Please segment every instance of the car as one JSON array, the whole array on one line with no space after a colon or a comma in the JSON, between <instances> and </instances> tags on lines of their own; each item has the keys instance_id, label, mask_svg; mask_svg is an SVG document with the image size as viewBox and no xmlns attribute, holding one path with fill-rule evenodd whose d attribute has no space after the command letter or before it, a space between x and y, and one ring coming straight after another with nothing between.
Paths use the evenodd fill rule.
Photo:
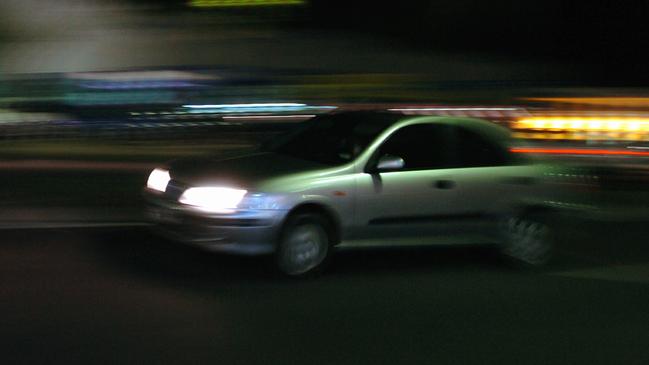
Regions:
<instances>
[{"instance_id":1,"label":"car","mask_svg":"<svg viewBox=\"0 0 649 365\"><path fill-rule=\"evenodd\" d=\"M275 265L285 274L297 276L320 272L336 251L344 248L433 244L495 244L506 257L527 266L544 265L552 255L552 229L543 192L543 176L548 174L546 165L533 163L512 151L509 130L489 121L461 117L411 116L388 112L340 112L317 116L252 152L228 158L206 157L175 160L151 172L144 193L148 208L148 215L157 233L213 251L245 255L272 255Z\"/></svg>"}]
</instances>

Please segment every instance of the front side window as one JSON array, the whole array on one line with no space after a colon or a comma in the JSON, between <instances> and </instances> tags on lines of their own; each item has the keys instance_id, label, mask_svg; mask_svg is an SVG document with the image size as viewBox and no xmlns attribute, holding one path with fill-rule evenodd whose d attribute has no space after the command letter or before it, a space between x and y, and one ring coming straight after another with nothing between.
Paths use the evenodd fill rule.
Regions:
<instances>
[{"instance_id":1,"label":"front side window","mask_svg":"<svg viewBox=\"0 0 649 365\"><path fill-rule=\"evenodd\" d=\"M296 158L333 166L343 164L353 160L368 147L371 142L382 132L399 118L395 115L374 115L358 113L336 114L317 117L305 123L298 129L278 139L273 143L265 148L265 150L276 153L288 155Z\"/></svg>"},{"instance_id":2,"label":"front side window","mask_svg":"<svg viewBox=\"0 0 649 365\"><path fill-rule=\"evenodd\" d=\"M389 137L379 148L377 157L388 155L401 157L405 161L404 170L415 170L448 168L454 166L453 148L452 143L450 126L442 124L419 124L404 127L398 130Z\"/></svg>"}]
</instances>

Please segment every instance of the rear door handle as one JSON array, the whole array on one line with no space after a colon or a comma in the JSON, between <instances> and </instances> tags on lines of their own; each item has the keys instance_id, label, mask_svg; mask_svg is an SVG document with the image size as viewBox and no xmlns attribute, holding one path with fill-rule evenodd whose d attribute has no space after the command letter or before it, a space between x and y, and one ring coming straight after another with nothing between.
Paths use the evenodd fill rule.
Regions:
<instances>
[{"instance_id":1,"label":"rear door handle","mask_svg":"<svg viewBox=\"0 0 649 365\"><path fill-rule=\"evenodd\" d=\"M451 180L438 180L433 183L434 187L438 189L453 189L455 186L455 182Z\"/></svg>"}]
</instances>

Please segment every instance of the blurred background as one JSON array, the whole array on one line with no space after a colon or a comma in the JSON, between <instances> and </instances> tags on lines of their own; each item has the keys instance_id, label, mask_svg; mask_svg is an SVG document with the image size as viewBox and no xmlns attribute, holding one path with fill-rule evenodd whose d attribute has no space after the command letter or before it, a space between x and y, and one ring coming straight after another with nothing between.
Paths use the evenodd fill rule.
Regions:
<instances>
[{"instance_id":1,"label":"blurred background","mask_svg":"<svg viewBox=\"0 0 649 365\"><path fill-rule=\"evenodd\" d=\"M643 165L647 143L649 100L646 71L647 2L631 0L622 5L607 1L548 1L527 3L505 0L489 1L404 1L394 2L319 0L111 0L73 1L5 0L0 5L0 165L4 188L0 190L3 222L81 219L138 219L139 189L148 169L169 158L250 147L302 120L336 110L400 108L411 114L465 115L486 118L511 128L524 146L552 146L545 154L615 165ZM581 153L573 148L596 150Z\"/></svg>"},{"instance_id":2,"label":"blurred background","mask_svg":"<svg viewBox=\"0 0 649 365\"><path fill-rule=\"evenodd\" d=\"M646 245L649 198L649 22L649 2L642 0L552 0L538 1L408 0L390 1L293 0L1 0L0 5L0 240L0 363L126 363L159 362L316 364L545 363L647 363L649 252ZM512 129L516 152L573 168L557 177L556 189L574 193L576 213L563 227L561 242L569 249L552 268L534 274L508 269L490 251L449 248L388 250L340 255L324 278L290 282L271 276L262 260L212 255L155 238L144 229L141 192L151 169L170 159L209 153L225 154L251 148L316 115L344 110L394 109L409 115L450 115L479 117Z\"/></svg>"}]
</instances>

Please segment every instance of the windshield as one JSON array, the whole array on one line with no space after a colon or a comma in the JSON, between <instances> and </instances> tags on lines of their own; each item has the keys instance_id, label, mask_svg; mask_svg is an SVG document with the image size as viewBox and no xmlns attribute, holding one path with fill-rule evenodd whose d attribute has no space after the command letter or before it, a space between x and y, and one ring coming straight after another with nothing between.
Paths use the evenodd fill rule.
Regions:
<instances>
[{"instance_id":1,"label":"windshield","mask_svg":"<svg viewBox=\"0 0 649 365\"><path fill-rule=\"evenodd\" d=\"M264 149L268 151L287 155L297 158L329 165L337 165L346 163L354 159L365 150L372 141L383 131L398 119L399 115L383 114L352 113L348 114L338 114L319 116L303 124L295 130L275 140Z\"/></svg>"}]
</instances>

